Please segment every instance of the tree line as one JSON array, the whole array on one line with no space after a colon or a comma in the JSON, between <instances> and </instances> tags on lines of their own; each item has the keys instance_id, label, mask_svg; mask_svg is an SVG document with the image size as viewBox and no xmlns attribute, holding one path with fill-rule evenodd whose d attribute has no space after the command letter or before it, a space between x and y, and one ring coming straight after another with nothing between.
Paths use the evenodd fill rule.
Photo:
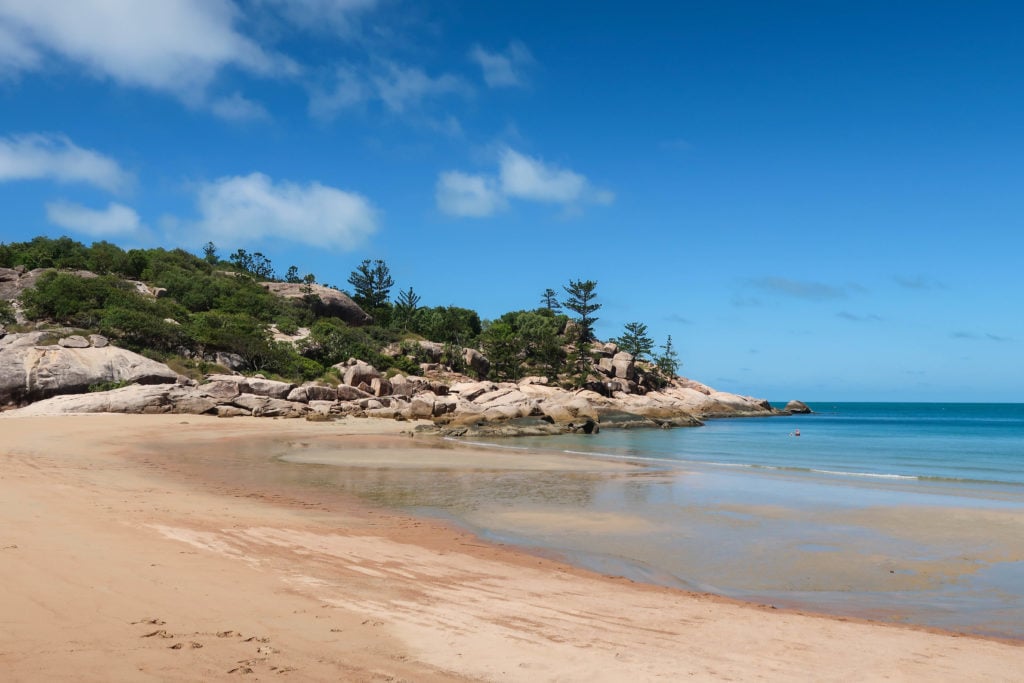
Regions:
<instances>
[{"instance_id":1,"label":"tree line","mask_svg":"<svg viewBox=\"0 0 1024 683\"><path fill-rule=\"evenodd\" d=\"M479 347L491 362L491 377L496 380L516 380L527 374L541 374L583 387L593 364L594 323L598 322L597 283L591 280L570 280L561 298L552 288L542 292L538 308L508 312L486 322L473 310L455 306L425 306L411 285L391 295L397 285L384 259L365 259L348 274L349 294L375 321L364 327L354 327L321 312L313 288L317 277L290 265L282 281L303 285L305 297L287 300L269 293L259 282L279 281L271 260L263 253L238 249L223 260L212 241L203 246L201 257L180 249L123 249L104 241L87 246L69 238L38 237L27 242L0 244L0 267L53 268L21 295L22 312L32 321L51 321L105 334L127 347L164 361L175 358L198 367L212 352L236 353L250 369L303 380L322 377L330 366L354 356L369 361L381 369L414 374L428 355L416 340L424 339L444 344L443 363L464 371L463 347ZM613 342L665 378L676 375L679 361L670 336L656 355L645 324L632 321ZM141 280L166 291L159 299L142 295L127 280ZM293 335L302 327L310 333L296 344L274 340L273 331ZM0 302L0 322L10 325L15 320L12 309ZM380 351L390 344L399 344L404 354L386 356ZM87 270L99 277L83 278L66 271Z\"/></svg>"}]
</instances>

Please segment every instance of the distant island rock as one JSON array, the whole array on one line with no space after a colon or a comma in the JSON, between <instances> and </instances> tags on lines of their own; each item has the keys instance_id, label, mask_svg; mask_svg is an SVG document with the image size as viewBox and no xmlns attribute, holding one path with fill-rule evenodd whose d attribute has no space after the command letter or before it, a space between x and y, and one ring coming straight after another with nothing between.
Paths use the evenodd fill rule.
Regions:
<instances>
[{"instance_id":1,"label":"distant island rock","mask_svg":"<svg viewBox=\"0 0 1024 683\"><path fill-rule=\"evenodd\" d=\"M795 414L811 414L814 412L804 403L797 400L792 400L787 403L784 409L784 413Z\"/></svg>"}]
</instances>

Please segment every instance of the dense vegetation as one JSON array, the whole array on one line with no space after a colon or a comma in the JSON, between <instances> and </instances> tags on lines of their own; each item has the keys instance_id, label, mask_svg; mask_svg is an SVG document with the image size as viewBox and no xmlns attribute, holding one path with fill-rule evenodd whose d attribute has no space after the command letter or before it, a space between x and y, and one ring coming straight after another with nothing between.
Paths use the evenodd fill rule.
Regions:
<instances>
[{"instance_id":1,"label":"dense vegetation","mask_svg":"<svg viewBox=\"0 0 1024 683\"><path fill-rule=\"evenodd\" d=\"M418 341L428 340L442 344L441 363L464 371L463 347L479 348L491 361L491 378L515 380L529 374L542 374L583 386L591 366L596 290L595 281L571 280L565 291L568 297L560 303L553 289L545 290L538 309L509 312L484 323L475 311L455 306L425 307L411 285L391 298L395 282L384 260L363 260L348 277L352 298L372 316L374 323L356 328L327 314L313 288L316 278L290 265L283 281L302 286L302 298L287 299L270 293L259 283L279 280L269 257L239 249L223 260L212 242L204 245L201 257L180 249L124 249L104 241L87 246L64 236L57 239L38 237L28 242L0 244L0 267L48 268L33 288L24 290L20 302L25 317L34 323L54 323L102 333L128 349L205 372L219 353L235 354L247 369L294 379L328 378L329 367L355 356L383 369L415 374L432 355ZM642 360L654 349L643 324L630 323L618 343ZM673 374L678 365L670 337L660 357L652 359L651 372ZM274 331L292 336L302 327L310 332L298 342L274 341ZM8 303L0 300L0 323L12 324L15 313ZM163 290L157 298L142 283ZM388 345L402 352L383 354ZM573 319L563 313L563 308L574 314Z\"/></svg>"}]
</instances>

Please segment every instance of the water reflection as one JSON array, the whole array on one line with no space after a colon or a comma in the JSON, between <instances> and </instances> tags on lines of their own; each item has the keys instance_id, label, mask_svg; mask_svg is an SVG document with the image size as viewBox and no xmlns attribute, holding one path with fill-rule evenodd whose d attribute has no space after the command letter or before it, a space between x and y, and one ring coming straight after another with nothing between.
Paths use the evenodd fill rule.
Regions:
<instances>
[{"instance_id":1,"label":"water reflection","mask_svg":"<svg viewBox=\"0 0 1024 683\"><path fill-rule=\"evenodd\" d=\"M296 498L329 501L332 496L354 496L374 505L446 516L488 538L545 549L579 565L667 585L705 590L762 601L874 618L909 618L912 622L1024 638L1024 601L1020 582L1024 540L996 534L1000 526L1013 529L1010 516L993 524L994 515L1011 515L1010 511L986 510L985 516L962 501L930 521L920 513L922 529L912 534L906 528L907 511L922 503L904 493L867 492L857 484L843 486L760 472L683 471L663 468L590 471L578 468L517 471L504 469L347 467L282 461L281 457L300 449L351 448L349 441L324 439L277 444L255 439L199 448L179 455L179 466L229 490L291 492ZM951 540L933 532L946 515L978 515L977 537ZM378 442L376 449L408 448L409 442Z\"/></svg>"}]
</instances>

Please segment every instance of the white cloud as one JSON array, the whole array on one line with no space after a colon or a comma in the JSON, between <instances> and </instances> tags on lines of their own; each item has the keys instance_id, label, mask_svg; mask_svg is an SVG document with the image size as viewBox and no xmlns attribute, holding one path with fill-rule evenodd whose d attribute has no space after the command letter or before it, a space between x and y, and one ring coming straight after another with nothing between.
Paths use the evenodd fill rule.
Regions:
<instances>
[{"instance_id":1,"label":"white cloud","mask_svg":"<svg viewBox=\"0 0 1024 683\"><path fill-rule=\"evenodd\" d=\"M580 174L548 165L539 160L528 157L506 147L500 157L500 178L503 191L506 195L541 202L568 203L575 202L582 198L588 186L586 178Z\"/></svg>"},{"instance_id":2,"label":"white cloud","mask_svg":"<svg viewBox=\"0 0 1024 683\"><path fill-rule=\"evenodd\" d=\"M749 280L748 283L759 289L800 299L811 300L827 300L843 298L847 296L847 290L859 288L855 285L849 285L842 287L815 281L800 281L778 276L767 276Z\"/></svg>"},{"instance_id":3,"label":"white cloud","mask_svg":"<svg viewBox=\"0 0 1024 683\"><path fill-rule=\"evenodd\" d=\"M476 44L469 53L469 57L481 67L486 84L491 88L506 87L521 87L526 85L527 81L524 71L535 63L533 56L523 43L516 41L512 41L505 52L490 52Z\"/></svg>"},{"instance_id":4,"label":"white cloud","mask_svg":"<svg viewBox=\"0 0 1024 683\"><path fill-rule=\"evenodd\" d=\"M309 108L310 115L321 120L331 120L344 110L378 101L390 112L401 115L416 110L414 118L430 127L450 135L459 134L461 129L454 117L449 116L436 119L423 116L423 110L428 102L446 96L470 96L473 91L472 87L460 77L449 73L432 76L419 67L409 66L387 61L382 61L363 71L348 65L338 67L333 74L333 83L327 87L311 89Z\"/></svg>"},{"instance_id":5,"label":"white cloud","mask_svg":"<svg viewBox=\"0 0 1024 683\"><path fill-rule=\"evenodd\" d=\"M82 65L97 78L109 78L122 85L142 87L173 94L194 107L205 104L205 90L223 67L232 66L260 75L269 76L294 73L297 65L284 56L268 52L236 30L234 24L241 14L231 0L184 0L149 2L134 0L0 0L0 27L5 33L0 36L0 54L21 55L18 62L22 69L40 68L46 55L54 55Z\"/></svg>"},{"instance_id":6,"label":"white cloud","mask_svg":"<svg viewBox=\"0 0 1024 683\"><path fill-rule=\"evenodd\" d=\"M445 213L456 216L477 217L489 216L506 204L505 200L498 189L495 181L484 176L466 174L455 171L442 173L438 180L436 190L436 199L438 207Z\"/></svg>"},{"instance_id":7,"label":"white cloud","mask_svg":"<svg viewBox=\"0 0 1024 683\"><path fill-rule=\"evenodd\" d=\"M418 105L422 100L449 94L468 94L472 89L460 78L451 74L444 74L434 77L430 76L418 67L409 67L390 62L383 64L383 69L371 78L378 96L392 111L400 113L410 106Z\"/></svg>"},{"instance_id":8,"label":"white cloud","mask_svg":"<svg viewBox=\"0 0 1024 683\"><path fill-rule=\"evenodd\" d=\"M22 40L15 32L0 23L0 79L11 76L21 71L36 68L40 62L40 57L36 50Z\"/></svg>"},{"instance_id":9,"label":"white cloud","mask_svg":"<svg viewBox=\"0 0 1024 683\"><path fill-rule=\"evenodd\" d=\"M347 250L354 248L377 229L376 210L365 197L314 182L304 185L284 181L276 183L263 173L253 173L246 176L225 177L200 186L197 200L200 219L189 227L199 233L201 238L217 241L251 243L267 239L296 242L322 248Z\"/></svg>"},{"instance_id":10,"label":"white cloud","mask_svg":"<svg viewBox=\"0 0 1024 683\"><path fill-rule=\"evenodd\" d=\"M355 17L361 12L372 9L378 4L378 0L258 0L257 4L274 8L287 20L298 27L309 30L338 32L345 34L352 30Z\"/></svg>"},{"instance_id":11,"label":"white cloud","mask_svg":"<svg viewBox=\"0 0 1024 683\"><path fill-rule=\"evenodd\" d=\"M323 120L329 120L338 115L341 111L364 103L372 97L372 91L367 82L354 70L348 67L338 67L335 72L335 85L329 90L315 90L310 94L309 109L310 116Z\"/></svg>"},{"instance_id":12,"label":"white cloud","mask_svg":"<svg viewBox=\"0 0 1024 683\"><path fill-rule=\"evenodd\" d=\"M78 147L65 136L57 135L28 134L0 139L0 182L15 180L51 179L63 182L77 182L89 184L113 192L117 192L127 188L132 183L132 176L123 170L116 161L97 152Z\"/></svg>"},{"instance_id":13,"label":"white cloud","mask_svg":"<svg viewBox=\"0 0 1024 683\"><path fill-rule=\"evenodd\" d=\"M581 204L611 204L616 196L610 190L594 187L585 176L570 170L556 167L522 154L505 146L499 154L499 167L497 176L473 175L450 171L441 174L437 184L436 199L439 209L451 215L480 217L489 215L506 206L509 198L536 202L560 204L569 211L577 210Z\"/></svg>"},{"instance_id":14,"label":"white cloud","mask_svg":"<svg viewBox=\"0 0 1024 683\"><path fill-rule=\"evenodd\" d=\"M66 201L58 201L46 204L47 217L50 222L60 227L77 232L84 233L97 237L130 235L139 232L141 224L138 214L132 208L116 203L110 203L105 210L97 210Z\"/></svg>"},{"instance_id":15,"label":"white cloud","mask_svg":"<svg viewBox=\"0 0 1024 683\"><path fill-rule=\"evenodd\" d=\"M264 120L269 118L269 114L263 106L244 97L238 91L230 96L217 99L210 103L211 112L224 119L233 121L254 120Z\"/></svg>"}]
</instances>

